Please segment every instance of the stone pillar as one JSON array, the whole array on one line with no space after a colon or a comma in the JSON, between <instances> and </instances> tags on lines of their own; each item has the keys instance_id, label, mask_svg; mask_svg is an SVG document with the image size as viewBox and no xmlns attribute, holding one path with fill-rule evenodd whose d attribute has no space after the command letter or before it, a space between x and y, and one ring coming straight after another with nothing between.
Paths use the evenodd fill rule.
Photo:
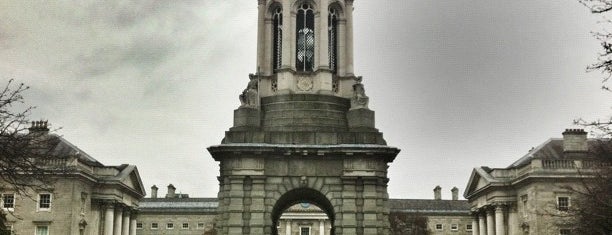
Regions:
<instances>
[{"instance_id":1,"label":"stone pillar","mask_svg":"<svg viewBox=\"0 0 612 235\"><path fill-rule=\"evenodd\" d=\"M325 235L325 220L319 220L319 235Z\"/></svg>"},{"instance_id":2,"label":"stone pillar","mask_svg":"<svg viewBox=\"0 0 612 235\"><path fill-rule=\"evenodd\" d=\"M114 205L111 203L109 203L104 205L105 210L104 225L104 235L113 235L114 227Z\"/></svg>"},{"instance_id":3,"label":"stone pillar","mask_svg":"<svg viewBox=\"0 0 612 235\"><path fill-rule=\"evenodd\" d=\"M286 225L286 229L285 234L287 235L291 235L291 221L289 220L287 220L285 221Z\"/></svg>"},{"instance_id":4,"label":"stone pillar","mask_svg":"<svg viewBox=\"0 0 612 235\"><path fill-rule=\"evenodd\" d=\"M122 230L121 235L129 235L130 227L130 211L127 207L123 212L122 219L123 219L122 224Z\"/></svg>"},{"instance_id":5,"label":"stone pillar","mask_svg":"<svg viewBox=\"0 0 612 235\"><path fill-rule=\"evenodd\" d=\"M251 194L250 201L251 199L250 211L251 215L250 224L250 234L265 234L265 230L264 232L266 217L265 214L266 210L265 205L265 195L266 193L265 188L265 184L266 178L262 176L252 176L252 185Z\"/></svg>"},{"instance_id":6,"label":"stone pillar","mask_svg":"<svg viewBox=\"0 0 612 235\"><path fill-rule=\"evenodd\" d=\"M293 38L295 34L295 23L293 23L292 18L295 18L291 10L291 1L283 1L282 9L283 9L282 44L281 68L291 68L295 66L295 63L293 63L295 56L292 50L295 46L295 41Z\"/></svg>"},{"instance_id":7,"label":"stone pillar","mask_svg":"<svg viewBox=\"0 0 612 235\"><path fill-rule=\"evenodd\" d=\"M342 76L346 76L346 40L347 42L346 35L346 19L339 19L337 23L338 25L338 36L337 34L338 39L337 44L338 42L337 48L338 58L337 71L338 75Z\"/></svg>"},{"instance_id":8,"label":"stone pillar","mask_svg":"<svg viewBox=\"0 0 612 235\"><path fill-rule=\"evenodd\" d=\"M487 231L487 235L495 235L495 226L494 213L492 209L488 208L486 211L486 217Z\"/></svg>"},{"instance_id":9,"label":"stone pillar","mask_svg":"<svg viewBox=\"0 0 612 235\"><path fill-rule=\"evenodd\" d=\"M498 235L505 235L504 213L504 207L500 205L497 205L495 209L495 234Z\"/></svg>"},{"instance_id":10,"label":"stone pillar","mask_svg":"<svg viewBox=\"0 0 612 235\"><path fill-rule=\"evenodd\" d=\"M258 23L257 28L258 26L257 37L257 60L256 64L258 68L266 69L266 67L262 64L266 63L264 58L265 52L264 54L265 44L269 42L265 39L267 35L264 35L265 25L265 1L259 0L258 1Z\"/></svg>"},{"instance_id":11,"label":"stone pillar","mask_svg":"<svg viewBox=\"0 0 612 235\"><path fill-rule=\"evenodd\" d=\"M479 220L478 215L474 215L472 223L472 235L479 235Z\"/></svg>"},{"instance_id":12,"label":"stone pillar","mask_svg":"<svg viewBox=\"0 0 612 235\"><path fill-rule=\"evenodd\" d=\"M113 230L113 235L121 235L122 229L123 212L123 208L120 206L116 206L115 210Z\"/></svg>"},{"instance_id":13,"label":"stone pillar","mask_svg":"<svg viewBox=\"0 0 612 235\"><path fill-rule=\"evenodd\" d=\"M244 197L243 184L244 177L240 176L229 176L229 195L228 193L229 201L229 205L227 209L228 218L227 221L228 232L227 235L243 235L243 213L244 209L243 198Z\"/></svg>"},{"instance_id":14,"label":"stone pillar","mask_svg":"<svg viewBox=\"0 0 612 235\"><path fill-rule=\"evenodd\" d=\"M518 214L516 210L516 205L514 204L508 208L508 221L507 225L508 229L508 234L511 235L517 235L521 234L518 221Z\"/></svg>"},{"instance_id":15,"label":"stone pillar","mask_svg":"<svg viewBox=\"0 0 612 235\"><path fill-rule=\"evenodd\" d=\"M357 218L356 214L357 210L356 205L356 182L355 178L352 177L342 178L342 196L341 194L342 202L341 211L343 215L341 223L342 229L342 234L357 234Z\"/></svg>"},{"instance_id":16,"label":"stone pillar","mask_svg":"<svg viewBox=\"0 0 612 235\"><path fill-rule=\"evenodd\" d=\"M130 228L129 235L136 235L136 225L137 227L136 213L134 212L131 213L130 222Z\"/></svg>"},{"instance_id":17,"label":"stone pillar","mask_svg":"<svg viewBox=\"0 0 612 235\"><path fill-rule=\"evenodd\" d=\"M354 53L353 52L353 1L355 0L346 0L346 21L347 19L346 32L347 43L346 47L347 51L346 56L346 69L347 75L354 75L353 58Z\"/></svg>"},{"instance_id":18,"label":"stone pillar","mask_svg":"<svg viewBox=\"0 0 612 235\"><path fill-rule=\"evenodd\" d=\"M478 229L479 231L479 235L487 235L486 230L487 232L486 226L485 215L483 213L485 212L480 212L478 216L479 221L478 225L479 225Z\"/></svg>"},{"instance_id":19,"label":"stone pillar","mask_svg":"<svg viewBox=\"0 0 612 235\"><path fill-rule=\"evenodd\" d=\"M329 0L320 0L320 6L321 6L319 14L320 23L319 44L319 68L329 68L329 41L328 20L328 16L329 12L328 5Z\"/></svg>"}]
</instances>

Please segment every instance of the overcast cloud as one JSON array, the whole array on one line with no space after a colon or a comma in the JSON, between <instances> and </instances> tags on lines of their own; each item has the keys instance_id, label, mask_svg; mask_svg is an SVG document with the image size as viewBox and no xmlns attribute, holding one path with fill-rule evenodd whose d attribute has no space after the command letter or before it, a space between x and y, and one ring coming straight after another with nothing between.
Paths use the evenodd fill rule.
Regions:
<instances>
[{"instance_id":1,"label":"overcast cloud","mask_svg":"<svg viewBox=\"0 0 612 235\"><path fill-rule=\"evenodd\" d=\"M596 17L575 1L512 1L458 0L421 1L391 0L357 0L355 4L355 71L362 76L376 116L377 127L383 132L388 144L403 149L390 168L390 196L394 198L431 198L433 186L442 185L444 198L450 198L450 187L457 186L463 191L473 166L505 167L528 151L551 137L560 137L563 129L571 127L571 119L605 117L610 114L610 98L599 91L601 74L585 72L584 68L594 60L600 45L588 32L600 29ZM28 103L37 107L32 118L48 119L64 137L106 165L137 164L146 189L155 184L162 188L172 182L180 192L196 196L215 197L217 192L218 165L204 148L220 143L224 133L232 124L232 113L239 103L237 97L248 81L248 74L255 71L257 1L200 1L124 0L38 1L4 0L0 2L0 82L13 78L32 86L26 95Z\"/></svg>"}]
</instances>

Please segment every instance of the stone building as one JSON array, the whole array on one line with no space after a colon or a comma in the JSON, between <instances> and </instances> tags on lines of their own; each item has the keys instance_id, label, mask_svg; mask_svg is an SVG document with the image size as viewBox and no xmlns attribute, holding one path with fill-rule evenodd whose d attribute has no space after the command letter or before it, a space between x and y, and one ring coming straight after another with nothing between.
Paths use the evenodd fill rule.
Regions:
<instances>
[{"instance_id":1,"label":"stone building","mask_svg":"<svg viewBox=\"0 0 612 235\"><path fill-rule=\"evenodd\" d=\"M135 235L136 218L134 213L145 194L137 168L133 165L106 166L60 136L49 134L46 122L35 122L29 130L38 132L39 138L48 138L48 154L53 155L53 159L40 162L41 166L57 169L57 174L50 174L51 184L29 190L21 194L14 190L11 185L3 183L0 188L2 196L1 207L7 214L8 228L16 235L76 234Z\"/></svg>"},{"instance_id":2,"label":"stone building","mask_svg":"<svg viewBox=\"0 0 612 235\"><path fill-rule=\"evenodd\" d=\"M278 235L291 235L295 234L304 235L330 235L331 229L331 222L323 210L322 210L316 206L309 203L299 203L288 208L280 217L278 224Z\"/></svg>"},{"instance_id":3,"label":"stone building","mask_svg":"<svg viewBox=\"0 0 612 235\"><path fill-rule=\"evenodd\" d=\"M473 170L464 195L470 203L473 214L473 234L488 235L549 234L570 234L573 227L566 213L572 206L572 202L577 196L574 190L569 188L580 188L583 180L593 173L594 167L601 164L601 157L609 158L612 151L609 141L603 141L599 139L587 139L587 133L580 129L569 129L563 132L563 139L552 138L533 149L506 168L500 168L478 167Z\"/></svg>"},{"instance_id":4,"label":"stone building","mask_svg":"<svg viewBox=\"0 0 612 235\"><path fill-rule=\"evenodd\" d=\"M472 217L470 211L470 204L465 200L459 200L458 191L456 187L451 190L452 196L452 200L442 200L441 189L438 185L434 190L434 199L390 199L389 203L391 212L389 218L393 235L420 235L424 234L441 235L449 235L453 234L460 235L472 234Z\"/></svg>"},{"instance_id":5,"label":"stone building","mask_svg":"<svg viewBox=\"0 0 612 235\"><path fill-rule=\"evenodd\" d=\"M168 192L164 198L157 198L157 192L158 188L154 185L151 189L151 198L145 198L141 201L136 226L136 235L151 235L162 234L169 235L173 234L190 235L210 235L215 234L214 229L214 220L218 204L217 198L191 198L186 194L175 193L176 188L171 183L168 187Z\"/></svg>"},{"instance_id":6,"label":"stone building","mask_svg":"<svg viewBox=\"0 0 612 235\"><path fill-rule=\"evenodd\" d=\"M219 204L216 225L220 234L227 235L262 234L277 234L280 217L285 209L298 203L307 202L322 209L332 224L331 234L389 234L388 214L387 169L400 150L387 144L382 134L375 126L375 114L368 106L369 98L366 94L362 77L355 76L353 62L353 0L258 0L258 21L256 74L250 74L247 86L239 96L240 105L234 112L234 125L226 132L221 144L209 147L208 151L220 165L219 184Z\"/></svg>"}]
</instances>

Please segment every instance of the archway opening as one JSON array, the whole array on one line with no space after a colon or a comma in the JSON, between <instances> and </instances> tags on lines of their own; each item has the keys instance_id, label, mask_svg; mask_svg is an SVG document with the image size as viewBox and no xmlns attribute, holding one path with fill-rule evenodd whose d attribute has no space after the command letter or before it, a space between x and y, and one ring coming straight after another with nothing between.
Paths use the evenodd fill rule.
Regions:
<instances>
[{"instance_id":1,"label":"archway opening","mask_svg":"<svg viewBox=\"0 0 612 235\"><path fill-rule=\"evenodd\" d=\"M272 230L272 235L300 234L299 235L334 235L334 223L335 219L333 206L329 200L321 193L315 190L306 188L292 190L284 194L276 203L273 209L272 216L273 225Z\"/></svg>"}]
</instances>

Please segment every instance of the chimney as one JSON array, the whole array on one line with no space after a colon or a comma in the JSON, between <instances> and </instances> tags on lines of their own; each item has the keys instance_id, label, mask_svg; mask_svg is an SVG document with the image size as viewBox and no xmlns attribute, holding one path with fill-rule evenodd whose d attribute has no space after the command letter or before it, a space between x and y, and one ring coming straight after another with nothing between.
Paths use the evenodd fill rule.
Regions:
<instances>
[{"instance_id":1,"label":"chimney","mask_svg":"<svg viewBox=\"0 0 612 235\"><path fill-rule=\"evenodd\" d=\"M433 191L434 191L434 199L437 200L441 200L441 188L439 185L435 187Z\"/></svg>"},{"instance_id":2,"label":"chimney","mask_svg":"<svg viewBox=\"0 0 612 235\"><path fill-rule=\"evenodd\" d=\"M171 184L167 185L168 191L166 195L166 198L175 198L175 192L176 188Z\"/></svg>"},{"instance_id":3,"label":"chimney","mask_svg":"<svg viewBox=\"0 0 612 235\"><path fill-rule=\"evenodd\" d=\"M563 151L565 156L577 156L577 155L581 156L585 154L588 150L587 139L587 133L582 129L566 129L563 133Z\"/></svg>"},{"instance_id":4,"label":"chimney","mask_svg":"<svg viewBox=\"0 0 612 235\"><path fill-rule=\"evenodd\" d=\"M157 198L158 191L158 187L155 185L154 184L151 188L151 198Z\"/></svg>"},{"instance_id":5,"label":"chimney","mask_svg":"<svg viewBox=\"0 0 612 235\"><path fill-rule=\"evenodd\" d=\"M452 200L458 200L458 195L459 189L457 187L453 187L451 190L452 194Z\"/></svg>"},{"instance_id":6,"label":"chimney","mask_svg":"<svg viewBox=\"0 0 612 235\"><path fill-rule=\"evenodd\" d=\"M45 134L49 132L48 125L48 121L44 121L40 120L42 121L32 121L31 123L31 127L28 128L29 134Z\"/></svg>"}]
</instances>

